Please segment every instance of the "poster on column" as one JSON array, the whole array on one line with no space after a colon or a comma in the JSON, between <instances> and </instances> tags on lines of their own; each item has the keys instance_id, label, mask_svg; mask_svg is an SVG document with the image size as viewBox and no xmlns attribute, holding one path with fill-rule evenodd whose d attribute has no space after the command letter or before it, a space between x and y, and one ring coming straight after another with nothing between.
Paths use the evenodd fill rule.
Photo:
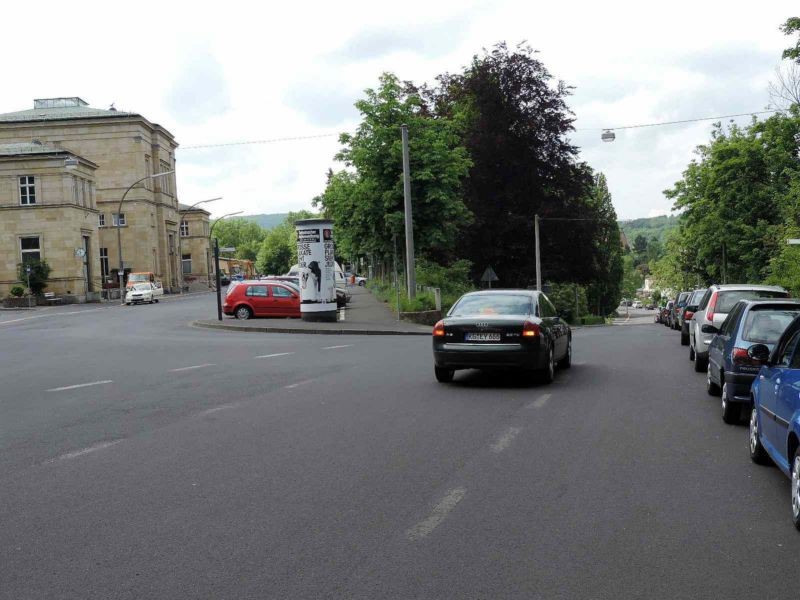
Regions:
<instances>
[{"instance_id":1,"label":"poster on column","mask_svg":"<svg viewBox=\"0 0 800 600\"><path fill-rule=\"evenodd\" d=\"M333 232L333 222L325 219L307 219L295 222L297 237L298 260L301 297L301 317L308 320L336 320L336 310L335 267Z\"/></svg>"}]
</instances>

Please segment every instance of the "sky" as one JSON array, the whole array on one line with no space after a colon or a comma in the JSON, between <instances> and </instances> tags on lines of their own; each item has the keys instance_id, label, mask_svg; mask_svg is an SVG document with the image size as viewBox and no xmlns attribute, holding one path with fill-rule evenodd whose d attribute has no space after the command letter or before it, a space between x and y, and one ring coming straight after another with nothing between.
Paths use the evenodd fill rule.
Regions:
<instances>
[{"instance_id":1,"label":"sky","mask_svg":"<svg viewBox=\"0 0 800 600\"><path fill-rule=\"evenodd\" d=\"M569 102L577 129L570 137L581 150L580 158L606 174L618 217L625 219L667 214L672 206L662 193L680 178L697 145L708 141L712 122L617 131L613 144L599 139L603 128L760 111L770 104L767 88L784 48L792 44L777 28L789 17L800 14L797 2L675 1L669 3L573 1L555 2L485 0L380 2L152 2L147 0L123 4L85 0L80 3L38 1L34 26L4 27L3 57L0 61L6 84L0 97L0 113L32 108L33 98L80 96L95 107L135 111L171 130L181 146L177 152L178 195L183 204L220 196L224 199L206 206L216 216L239 210L246 214L287 212L311 207L311 200L324 189L326 171L344 167L333 159L339 147L336 133L355 130L360 116L352 104L387 71L419 84L433 81L437 74L462 70L474 55L500 41L531 44L552 75L575 88ZM18 1L3 7L5 23L31 23L31 7ZM326 136L292 141L199 148L193 146L309 136Z\"/></svg>"}]
</instances>

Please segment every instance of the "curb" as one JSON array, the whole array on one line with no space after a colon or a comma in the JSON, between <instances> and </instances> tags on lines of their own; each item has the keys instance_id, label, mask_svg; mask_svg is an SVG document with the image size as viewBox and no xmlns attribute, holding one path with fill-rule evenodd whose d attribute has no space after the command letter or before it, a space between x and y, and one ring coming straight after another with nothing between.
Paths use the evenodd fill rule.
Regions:
<instances>
[{"instance_id":1,"label":"curb","mask_svg":"<svg viewBox=\"0 0 800 600\"><path fill-rule=\"evenodd\" d=\"M414 331L383 330L345 329L314 329L282 327L248 326L237 326L222 324L205 323L198 321L193 321L190 326L202 328L241 332L268 333L293 334L311 334L334 335L392 335L415 336L430 336L430 332Z\"/></svg>"}]
</instances>

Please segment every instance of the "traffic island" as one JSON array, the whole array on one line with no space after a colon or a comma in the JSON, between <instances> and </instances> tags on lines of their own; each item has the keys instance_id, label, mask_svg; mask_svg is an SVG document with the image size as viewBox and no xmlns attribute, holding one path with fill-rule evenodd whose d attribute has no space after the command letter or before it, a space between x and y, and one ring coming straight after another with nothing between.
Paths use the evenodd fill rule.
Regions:
<instances>
[{"instance_id":1,"label":"traffic island","mask_svg":"<svg viewBox=\"0 0 800 600\"><path fill-rule=\"evenodd\" d=\"M343 335L418 335L431 336L431 328L410 323L400 322L393 326L377 324L373 325L338 322L316 322L294 319L290 320L286 319L276 320L269 319L240 321L233 319L224 319L223 321L213 320L198 320L191 323L195 327L240 332L266 333L307 334Z\"/></svg>"}]
</instances>

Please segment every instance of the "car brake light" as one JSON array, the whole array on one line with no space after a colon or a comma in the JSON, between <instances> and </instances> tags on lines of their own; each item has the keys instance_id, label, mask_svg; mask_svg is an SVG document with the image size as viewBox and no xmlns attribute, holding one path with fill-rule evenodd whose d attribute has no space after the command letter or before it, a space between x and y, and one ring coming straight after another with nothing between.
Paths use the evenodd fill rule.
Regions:
<instances>
[{"instance_id":1,"label":"car brake light","mask_svg":"<svg viewBox=\"0 0 800 600\"><path fill-rule=\"evenodd\" d=\"M522 337L535 337L540 335L540 329L539 325L531 321L525 321L523 328Z\"/></svg>"},{"instance_id":2,"label":"car brake light","mask_svg":"<svg viewBox=\"0 0 800 600\"><path fill-rule=\"evenodd\" d=\"M734 365L741 366L753 366L758 367L764 364L760 361L752 358L748 355L748 350L744 348L734 347L731 353L731 360Z\"/></svg>"},{"instance_id":3,"label":"car brake light","mask_svg":"<svg viewBox=\"0 0 800 600\"><path fill-rule=\"evenodd\" d=\"M709 321L713 321L714 313L717 301L718 296L718 292L714 292L711 297L707 308L706 317Z\"/></svg>"},{"instance_id":4,"label":"car brake light","mask_svg":"<svg viewBox=\"0 0 800 600\"><path fill-rule=\"evenodd\" d=\"M444 323L442 319L435 324L433 331L433 336L436 337L442 337L446 334L445 333Z\"/></svg>"},{"instance_id":5,"label":"car brake light","mask_svg":"<svg viewBox=\"0 0 800 600\"><path fill-rule=\"evenodd\" d=\"M691 320L693 317L695 312L687 310L684 313L684 320Z\"/></svg>"}]
</instances>

